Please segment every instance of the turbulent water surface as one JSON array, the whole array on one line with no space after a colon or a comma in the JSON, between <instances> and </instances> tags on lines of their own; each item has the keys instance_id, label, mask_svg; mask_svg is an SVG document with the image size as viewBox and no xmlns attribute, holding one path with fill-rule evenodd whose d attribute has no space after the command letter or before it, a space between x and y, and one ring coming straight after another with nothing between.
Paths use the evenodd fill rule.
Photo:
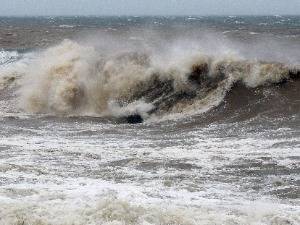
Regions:
<instances>
[{"instance_id":1,"label":"turbulent water surface","mask_svg":"<svg viewBox=\"0 0 300 225\"><path fill-rule=\"evenodd\" d=\"M300 225L300 91L300 17L275 16L263 17L116 17L0 18L0 165L0 225L81 225L85 224L186 225L215 224L246 225Z\"/></svg>"}]
</instances>

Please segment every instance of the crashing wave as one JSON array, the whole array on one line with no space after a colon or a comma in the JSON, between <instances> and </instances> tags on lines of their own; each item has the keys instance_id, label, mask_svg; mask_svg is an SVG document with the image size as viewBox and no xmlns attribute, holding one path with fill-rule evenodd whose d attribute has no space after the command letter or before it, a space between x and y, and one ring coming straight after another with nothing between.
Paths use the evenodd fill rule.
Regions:
<instances>
[{"instance_id":1,"label":"crashing wave","mask_svg":"<svg viewBox=\"0 0 300 225\"><path fill-rule=\"evenodd\" d=\"M46 50L33 60L26 70L21 82L19 91L21 107L28 112L35 113L42 113L62 115L95 115L105 117L115 117L134 122L141 122L146 119L153 118L170 118L203 113L219 105L224 99L226 95L236 84L241 83L246 88L253 88L283 83L291 79L296 79L300 77L300 68L274 62L252 61L230 56L212 56L196 51L184 55L171 60L148 51L122 51L111 54L102 53L95 48L85 46L69 40L65 40L60 44Z\"/></svg>"}]
</instances>

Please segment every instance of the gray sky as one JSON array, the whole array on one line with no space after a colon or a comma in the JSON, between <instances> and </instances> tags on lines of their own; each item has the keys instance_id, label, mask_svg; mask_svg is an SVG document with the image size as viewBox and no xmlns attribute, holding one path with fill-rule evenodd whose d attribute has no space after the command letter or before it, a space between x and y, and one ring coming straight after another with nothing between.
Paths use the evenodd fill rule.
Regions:
<instances>
[{"instance_id":1,"label":"gray sky","mask_svg":"<svg viewBox=\"0 0 300 225\"><path fill-rule=\"evenodd\" d=\"M269 14L273 15L278 14L289 14L300 15L300 0L0 0L0 16L15 15L215 15L215 14L219 15L260 14Z\"/></svg>"}]
</instances>

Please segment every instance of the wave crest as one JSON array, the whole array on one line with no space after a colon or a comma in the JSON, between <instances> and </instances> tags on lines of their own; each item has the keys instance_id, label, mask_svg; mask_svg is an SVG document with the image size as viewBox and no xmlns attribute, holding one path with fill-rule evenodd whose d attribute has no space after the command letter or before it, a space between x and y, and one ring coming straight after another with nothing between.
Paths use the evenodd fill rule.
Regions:
<instances>
[{"instance_id":1,"label":"wave crest","mask_svg":"<svg viewBox=\"0 0 300 225\"><path fill-rule=\"evenodd\" d=\"M191 115L207 111L221 103L234 84L239 82L250 88L284 82L289 79L300 77L298 68L279 63L245 60L238 57L226 56L209 56L196 51L176 57L168 58L159 56L150 51L122 51L111 54L105 54L95 48L85 46L69 40L65 40L60 44L45 51L30 65L24 78L20 89L21 105L26 111L37 113L51 113L63 115L89 115L125 117L132 114L142 115L144 119L150 117L168 117L176 115Z\"/></svg>"}]
</instances>

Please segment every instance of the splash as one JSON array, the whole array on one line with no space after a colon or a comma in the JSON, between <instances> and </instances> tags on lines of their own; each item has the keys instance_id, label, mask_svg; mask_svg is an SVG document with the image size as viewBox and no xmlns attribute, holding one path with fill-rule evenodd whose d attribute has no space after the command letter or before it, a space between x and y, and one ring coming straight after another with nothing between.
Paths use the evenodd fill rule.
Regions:
<instances>
[{"instance_id":1,"label":"splash","mask_svg":"<svg viewBox=\"0 0 300 225\"><path fill-rule=\"evenodd\" d=\"M19 92L21 108L30 113L52 114L65 116L74 115L91 115L103 117L112 117L123 118L136 115L143 118L139 120L181 117L206 112L222 103L225 97L237 83L242 83L245 88L254 88L282 83L299 77L299 68L282 63L247 60L237 54L227 51L223 54L215 55L209 55L197 48L184 50L181 48L175 47L168 51L159 52L154 49L144 48L131 50L121 48L117 51L105 51L100 48L79 43L70 40L66 40L61 43L42 52L30 63L21 80Z\"/></svg>"}]
</instances>

